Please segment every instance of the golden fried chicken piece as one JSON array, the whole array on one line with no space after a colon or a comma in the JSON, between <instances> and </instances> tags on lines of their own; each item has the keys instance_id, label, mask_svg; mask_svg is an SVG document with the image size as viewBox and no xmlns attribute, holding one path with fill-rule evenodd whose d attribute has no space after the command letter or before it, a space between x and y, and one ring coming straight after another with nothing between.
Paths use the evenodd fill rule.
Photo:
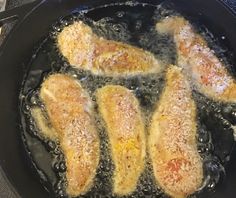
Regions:
<instances>
[{"instance_id":1,"label":"golden fried chicken piece","mask_svg":"<svg viewBox=\"0 0 236 198\"><path fill-rule=\"evenodd\" d=\"M158 72L161 70L161 66L155 58L154 55L142 49L123 43L105 39L94 34L91 28L83 23L84 22L79 21L69 26L64 28L62 32L58 36L58 46L63 56L67 58L67 59L71 65L81 69L88 70L95 74L116 75L132 75L142 73L149 73Z\"/></svg>"},{"instance_id":2,"label":"golden fried chicken piece","mask_svg":"<svg viewBox=\"0 0 236 198\"><path fill-rule=\"evenodd\" d=\"M100 152L99 143L99 138L95 126L95 121L93 117L93 105L88 95L77 81L67 75L59 74L52 74L43 83L40 90L40 97L45 106L46 111L51 125L51 127L44 125L46 120L41 110L37 108L32 110L32 115L35 119L41 134L48 138L53 140L57 139L60 143L61 148L64 154L67 168L66 175L68 185L67 186L67 193L71 196L77 196L86 193L92 185L96 172L99 161Z\"/></svg>"},{"instance_id":3,"label":"golden fried chicken piece","mask_svg":"<svg viewBox=\"0 0 236 198\"><path fill-rule=\"evenodd\" d=\"M157 24L156 27L159 32L164 33L172 34L177 47L178 59L178 65L184 69L184 73L190 78L193 83L194 87L198 90L203 94L216 100L227 102L236 102L236 84L234 79L228 72L224 65L216 56L213 51L209 49L206 42L200 35L195 32L193 28L188 21L181 17L174 16L166 18Z\"/></svg>"},{"instance_id":4,"label":"golden fried chicken piece","mask_svg":"<svg viewBox=\"0 0 236 198\"><path fill-rule=\"evenodd\" d=\"M105 123L111 147L112 158L115 166L113 181L114 181L114 193L118 195L126 195L132 193L135 189L139 178L144 168L146 147L145 138L144 125L139 106L139 104L137 100L130 90L122 86L108 85L98 90L96 95L100 113Z\"/></svg>"},{"instance_id":5,"label":"golden fried chicken piece","mask_svg":"<svg viewBox=\"0 0 236 198\"><path fill-rule=\"evenodd\" d=\"M149 133L148 142L148 147L151 160L156 181L166 193L175 198L184 198L198 190L202 183L203 177L203 163L197 151L196 134L196 107L191 95L191 90L187 81L180 68L172 65L167 71L166 78L168 79L157 108L152 117Z\"/></svg>"}]
</instances>

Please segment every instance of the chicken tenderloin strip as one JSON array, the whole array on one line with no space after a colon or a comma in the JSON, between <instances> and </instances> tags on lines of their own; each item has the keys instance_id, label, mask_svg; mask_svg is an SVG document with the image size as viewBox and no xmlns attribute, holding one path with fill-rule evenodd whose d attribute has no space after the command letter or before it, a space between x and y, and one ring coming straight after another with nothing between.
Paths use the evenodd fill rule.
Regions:
<instances>
[{"instance_id":1,"label":"chicken tenderloin strip","mask_svg":"<svg viewBox=\"0 0 236 198\"><path fill-rule=\"evenodd\" d=\"M148 148L156 181L165 192L172 197L177 198L184 198L198 190L202 184L203 178L203 163L197 149L196 134L197 129L196 124L196 106L192 98L191 91L187 80L179 67L172 66L167 70L166 79L167 83L156 109L152 117L150 127L148 141Z\"/></svg>"},{"instance_id":2,"label":"chicken tenderloin strip","mask_svg":"<svg viewBox=\"0 0 236 198\"><path fill-rule=\"evenodd\" d=\"M95 121L93 117L93 105L87 93L83 90L81 86L75 79L63 74L53 74L46 79L41 86L40 93L40 97L45 106L48 117L52 127L44 127L45 118L39 108L34 108L32 111L32 115L35 119L41 134L50 139L59 141L62 150L64 154L67 168L66 173L67 185L66 190L69 196L75 197L86 193L92 185L96 172L99 161L100 152L99 143L99 138L95 126Z\"/></svg>"},{"instance_id":3,"label":"chicken tenderloin strip","mask_svg":"<svg viewBox=\"0 0 236 198\"><path fill-rule=\"evenodd\" d=\"M132 75L146 73L151 73L158 72L162 69L159 63L155 58L154 55L142 49L120 42L105 39L94 34L92 30L89 26L85 24L81 21L78 21L64 28L58 36L57 40L59 49L64 57L66 57L69 63L73 66L80 69L89 70L94 74L117 75Z\"/></svg>"},{"instance_id":4,"label":"chicken tenderloin strip","mask_svg":"<svg viewBox=\"0 0 236 198\"><path fill-rule=\"evenodd\" d=\"M138 180L144 168L145 160L146 144L143 120L141 114L138 101L129 89L121 86L109 85L98 90L96 95L100 113L105 123L111 147L112 160L113 160L115 167L113 178L113 192L116 194L121 196L130 194L135 190Z\"/></svg>"},{"instance_id":5,"label":"chicken tenderloin strip","mask_svg":"<svg viewBox=\"0 0 236 198\"><path fill-rule=\"evenodd\" d=\"M215 100L225 102L236 102L236 84L235 80L228 72L224 64L218 59L213 50L208 47L206 41L197 33L194 30L190 23L182 17L174 16L172 17L168 17L164 19L156 24L156 29L161 33L165 33L173 35L176 44L178 57L178 66L183 67L185 73L193 83L193 87L203 94Z\"/></svg>"}]
</instances>

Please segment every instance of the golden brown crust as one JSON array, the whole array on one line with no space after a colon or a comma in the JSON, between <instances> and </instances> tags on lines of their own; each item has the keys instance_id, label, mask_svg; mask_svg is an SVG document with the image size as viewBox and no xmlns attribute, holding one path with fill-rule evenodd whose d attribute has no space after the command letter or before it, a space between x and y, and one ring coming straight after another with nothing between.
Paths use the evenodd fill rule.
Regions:
<instances>
[{"instance_id":1,"label":"golden brown crust","mask_svg":"<svg viewBox=\"0 0 236 198\"><path fill-rule=\"evenodd\" d=\"M207 96L214 98L212 99L228 102L236 102L236 84L234 79L228 72L224 65L216 56L212 50L208 47L206 42L200 35L196 33L191 25L188 21L181 17L169 17L160 22L156 26L157 30L163 33L169 33L173 35L177 47L178 59L178 65L183 68L185 73L189 76L194 86L201 92Z\"/></svg>"},{"instance_id":2,"label":"golden brown crust","mask_svg":"<svg viewBox=\"0 0 236 198\"><path fill-rule=\"evenodd\" d=\"M193 193L201 186L203 175L202 162L197 150L196 135L196 107L191 95L191 90L187 81L181 71L181 69L175 66L171 66L166 73L167 83L157 107L152 117L149 134L148 142L149 152L151 159L154 173L156 181L164 190L168 194L176 198L182 198Z\"/></svg>"},{"instance_id":3,"label":"golden brown crust","mask_svg":"<svg viewBox=\"0 0 236 198\"><path fill-rule=\"evenodd\" d=\"M99 160L99 140L97 132L95 128L95 122L93 116L93 106L89 97L77 81L66 75L60 74L53 74L46 79L43 83L40 90L40 97L44 104L51 123L57 134L57 137L65 157L67 169L66 176L68 185L67 188L67 193L71 196L77 196L86 193L91 186L96 173Z\"/></svg>"},{"instance_id":4,"label":"golden brown crust","mask_svg":"<svg viewBox=\"0 0 236 198\"><path fill-rule=\"evenodd\" d=\"M131 92L131 91L124 87L109 85L111 86L106 86L98 90L96 95L100 113L105 122L108 135L111 146L112 158L114 162L115 166L114 175L113 182L114 180L114 193L120 195L126 195L131 193L135 190L139 177L143 170L145 161L145 156L146 148L144 126L138 102L134 95Z\"/></svg>"},{"instance_id":5,"label":"golden brown crust","mask_svg":"<svg viewBox=\"0 0 236 198\"><path fill-rule=\"evenodd\" d=\"M58 36L58 46L61 52L68 60L71 65L79 68L89 70L95 74L118 75L146 73L160 72L160 65L156 59L155 59L154 55L142 49L126 44L119 42L104 39L95 35L92 31L90 27L79 21L69 26L64 28L62 32Z\"/></svg>"}]
</instances>

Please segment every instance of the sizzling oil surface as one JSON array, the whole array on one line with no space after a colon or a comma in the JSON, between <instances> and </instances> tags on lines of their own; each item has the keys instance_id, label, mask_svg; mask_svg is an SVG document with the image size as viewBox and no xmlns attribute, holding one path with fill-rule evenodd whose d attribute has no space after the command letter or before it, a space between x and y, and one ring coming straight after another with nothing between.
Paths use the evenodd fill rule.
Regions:
<instances>
[{"instance_id":1,"label":"sizzling oil surface","mask_svg":"<svg viewBox=\"0 0 236 198\"><path fill-rule=\"evenodd\" d=\"M115 84L124 86L132 90L140 102L142 110L146 117L146 124L148 127L150 117L158 100L163 88L165 84L164 73L146 75L144 76L134 76L129 78L123 77L94 76L90 72L74 69L68 65L67 61L62 57L56 46L56 36L63 28L76 20L82 20L91 26L95 33L108 39L116 40L134 45L150 51L166 65L170 63L174 64L176 61L176 53L174 44L172 39L168 36L158 35L154 28L154 24L162 18L168 15L177 14L175 11L165 9L165 5L157 7L145 4L130 4L103 7L79 13L75 13L62 19L52 26L52 30L38 48L31 61L28 74L26 75L21 94L22 124L23 127L22 136L31 161L35 170L47 189L57 197L67 197L64 187L66 184L65 173L66 169L63 154L58 143L46 139L40 136L33 120L30 114L30 109L35 106L40 106L43 110L44 108L38 97L39 87L43 79L52 73L58 72L67 74L76 78L89 93L93 100L96 102L94 92L105 85L110 84ZM203 158L205 179L202 189L199 193L190 197L200 197L208 191L212 191L217 190L216 185L220 183L225 177L224 165L228 162L233 143L233 139L231 123L235 124L236 120L231 110L236 108L230 104L220 104L210 100L204 96L194 92L193 95L198 107L198 144L199 152ZM84 197L115 197L112 193L112 173L114 168L109 151L110 148L104 127L98 114L96 116L96 123L101 141L101 157L94 186ZM153 177L151 165L148 158L146 168L138 183L137 190L129 197L143 197L149 195L155 197L168 197L155 185ZM221 57L224 57L222 49L216 45L212 35L206 32L203 27L203 34Z\"/></svg>"}]
</instances>

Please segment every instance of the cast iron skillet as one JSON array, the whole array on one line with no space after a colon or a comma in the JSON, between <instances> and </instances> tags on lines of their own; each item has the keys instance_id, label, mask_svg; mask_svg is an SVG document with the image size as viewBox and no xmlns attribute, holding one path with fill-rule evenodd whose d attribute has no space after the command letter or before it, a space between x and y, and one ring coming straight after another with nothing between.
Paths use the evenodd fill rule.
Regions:
<instances>
[{"instance_id":1,"label":"cast iron skillet","mask_svg":"<svg viewBox=\"0 0 236 198\"><path fill-rule=\"evenodd\" d=\"M24 75L34 47L48 32L52 24L59 18L63 16L69 15L72 11L90 8L101 5L118 2L117 0L44 0L32 3L0 14L1 23L14 19L18 19L18 22L11 33L3 44L0 49L0 166L3 171L10 182L12 186L12 190L16 192L17 196L27 198L36 198L49 197L49 195L39 182L37 177L34 176L30 170L30 167L26 159L20 136L20 120L18 106L19 98L19 94ZM175 4L179 6L185 15L199 19L199 22L204 24L217 37L225 36L224 43L231 52L236 55L236 16L223 4L217 0L175 0ZM233 150L230 162L226 169L227 173L226 180L217 188L215 193L204 194L200 197L205 197L224 198L222 197L232 198L236 196L236 150ZM139 0L135 2L142 2L154 4L158 4L162 2L161 0ZM119 2L125 2L125 0L120 0ZM234 58L233 62L236 62Z\"/></svg>"}]
</instances>

